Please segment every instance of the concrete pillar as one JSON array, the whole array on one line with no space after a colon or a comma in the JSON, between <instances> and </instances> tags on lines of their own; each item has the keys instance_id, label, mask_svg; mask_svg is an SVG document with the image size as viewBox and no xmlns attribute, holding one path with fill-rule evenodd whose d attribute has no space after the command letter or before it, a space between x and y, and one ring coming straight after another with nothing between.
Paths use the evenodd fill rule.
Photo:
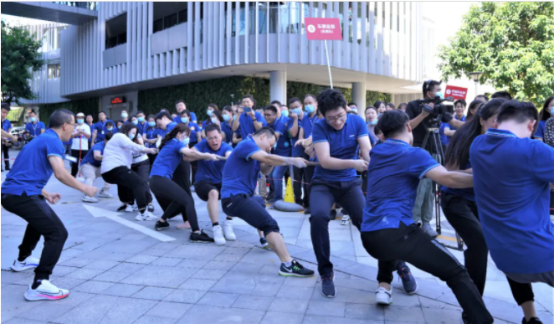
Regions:
<instances>
[{"instance_id":1,"label":"concrete pillar","mask_svg":"<svg viewBox=\"0 0 554 324\"><path fill-rule=\"evenodd\" d=\"M270 101L279 100L283 104L287 105L287 76L285 71L270 71Z\"/></svg>"},{"instance_id":2,"label":"concrete pillar","mask_svg":"<svg viewBox=\"0 0 554 324\"><path fill-rule=\"evenodd\" d=\"M358 110L358 115L363 116L361 117L365 119L365 113L364 113L366 106L366 86L365 82L354 82L356 83L352 83L352 101L357 104Z\"/></svg>"}]
</instances>

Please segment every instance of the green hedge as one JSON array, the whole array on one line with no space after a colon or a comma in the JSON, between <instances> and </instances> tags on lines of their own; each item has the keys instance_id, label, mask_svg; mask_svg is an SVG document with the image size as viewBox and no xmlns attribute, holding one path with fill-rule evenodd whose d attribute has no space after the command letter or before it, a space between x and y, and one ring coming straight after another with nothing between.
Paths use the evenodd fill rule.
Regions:
<instances>
[{"instance_id":1,"label":"green hedge","mask_svg":"<svg viewBox=\"0 0 554 324\"><path fill-rule=\"evenodd\" d=\"M238 76L166 87L139 91L137 108L142 110L147 114L153 114L157 112L162 108L166 108L170 111L174 111L175 107L174 102L178 99L184 99L187 105L187 109L198 114L198 118L203 119L207 116L204 113L209 103L215 103L221 108L226 105L230 105L232 101L236 103L243 95L248 94L252 95L257 101L257 106L265 106L269 104L270 92L269 80L261 78ZM301 98L310 93L316 95L322 90L328 87L313 84L297 82L287 82L287 94L288 98L297 97ZM368 91L366 105L372 104L377 100L390 101L390 94ZM351 100L351 89L337 88L342 91L347 101ZM234 93L234 99L230 96Z\"/></svg>"},{"instance_id":2,"label":"green hedge","mask_svg":"<svg viewBox=\"0 0 554 324\"><path fill-rule=\"evenodd\" d=\"M96 98L91 98L71 101L59 103L51 104L40 105L39 115L41 120L47 125L49 117L56 109L64 108L69 110L75 113L82 112L86 115L91 114L96 121L98 117L99 107L99 98L95 97Z\"/></svg>"}]
</instances>

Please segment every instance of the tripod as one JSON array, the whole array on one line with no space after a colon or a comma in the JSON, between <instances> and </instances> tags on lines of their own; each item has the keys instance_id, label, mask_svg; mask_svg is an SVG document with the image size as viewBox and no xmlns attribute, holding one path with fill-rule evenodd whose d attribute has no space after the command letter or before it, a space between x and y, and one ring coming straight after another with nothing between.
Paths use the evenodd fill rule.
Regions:
<instances>
[{"instance_id":1,"label":"tripod","mask_svg":"<svg viewBox=\"0 0 554 324\"><path fill-rule=\"evenodd\" d=\"M431 152L436 152L436 161L442 165L446 164L445 163L445 156L442 144L440 139L439 128L435 127L430 127L432 128L428 128L422 144L422 148L426 148L427 143L431 137L430 146L431 144ZM441 202L440 185L433 181L433 190L435 205L436 229L437 233L440 235L442 231L441 226ZM462 239L456 231L456 236L457 246L453 246L442 243L440 243L446 247L451 248L463 251L463 246L464 244Z\"/></svg>"}]
</instances>

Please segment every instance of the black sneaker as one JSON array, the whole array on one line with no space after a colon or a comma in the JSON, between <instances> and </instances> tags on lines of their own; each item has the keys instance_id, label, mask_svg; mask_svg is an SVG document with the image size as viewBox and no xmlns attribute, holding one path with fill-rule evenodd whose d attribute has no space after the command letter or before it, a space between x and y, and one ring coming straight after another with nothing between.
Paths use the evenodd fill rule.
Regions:
<instances>
[{"instance_id":1,"label":"black sneaker","mask_svg":"<svg viewBox=\"0 0 554 324\"><path fill-rule=\"evenodd\" d=\"M124 205L120 206L117 210L117 212L122 212L126 210L127 206L125 203Z\"/></svg>"},{"instance_id":2,"label":"black sneaker","mask_svg":"<svg viewBox=\"0 0 554 324\"><path fill-rule=\"evenodd\" d=\"M461 320L461 324L470 324L470 322L466 313L464 312L462 312Z\"/></svg>"},{"instance_id":3,"label":"black sneaker","mask_svg":"<svg viewBox=\"0 0 554 324\"><path fill-rule=\"evenodd\" d=\"M321 293L322 291L323 296L330 298L334 298L336 294L336 291L334 283L334 272L330 275L325 275L321 276L322 284L322 288Z\"/></svg>"},{"instance_id":4,"label":"black sneaker","mask_svg":"<svg viewBox=\"0 0 554 324\"><path fill-rule=\"evenodd\" d=\"M261 237L260 239L260 243L262 247L262 248L267 249L269 249L270 248L265 237Z\"/></svg>"},{"instance_id":5,"label":"black sneaker","mask_svg":"<svg viewBox=\"0 0 554 324\"><path fill-rule=\"evenodd\" d=\"M314 272L313 270L308 269L301 265L298 261L294 260L293 260L290 267L286 267L284 263L281 263L279 274L279 275L283 276L298 277L308 277L313 276Z\"/></svg>"},{"instance_id":6,"label":"black sneaker","mask_svg":"<svg viewBox=\"0 0 554 324\"><path fill-rule=\"evenodd\" d=\"M158 220L155 225L155 229L158 231L163 230L169 228L169 224L166 220L166 222L162 222Z\"/></svg>"},{"instance_id":7,"label":"black sneaker","mask_svg":"<svg viewBox=\"0 0 554 324\"><path fill-rule=\"evenodd\" d=\"M310 213L310 209L311 208L307 207L304 212L305 215L309 215Z\"/></svg>"},{"instance_id":8,"label":"black sneaker","mask_svg":"<svg viewBox=\"0 0 554 324\"><path fill-rule=\"evenodd\" d=\"M154 212L154 206L153 205L149 205L147 208L149 212Z\"/></svg>"},{"instance_id":9,"label":"black sneaker","mask_svg":"<svg viewBox=\"0 0 554 324\"><path fill-rule=\"evenodd\" d=\"M199 243L213 243L214 241L214 239L210 237L202 230L198 233L192 232L190 235L190 242Z\"/></svg>"},{"instance_id":10,"label":"black sneaker","mask_svg":"<svg viewBox=\"0 0 554 324\"><path fill-rule=\"evenodd\" d=\"M411 274L411 270L410 269L406 264L406 263L402 261L397 263L397 273L399 277L400 277L402 281L403 287L406 293L410 295L415 293L417 290L417 283L415 277Z\"/></svg>"},{"instance_id":11,"label":"black sneaker","mask_svg":"<svg viewBox=\"0 0 554 324\"><path fill-rule=\"evenodd\" d=\"M537 317L534 317L532 318L528 321L525 320L525 316L522 320L522 324L540 324L544 323Z\"/></svg>"}]
</instances>

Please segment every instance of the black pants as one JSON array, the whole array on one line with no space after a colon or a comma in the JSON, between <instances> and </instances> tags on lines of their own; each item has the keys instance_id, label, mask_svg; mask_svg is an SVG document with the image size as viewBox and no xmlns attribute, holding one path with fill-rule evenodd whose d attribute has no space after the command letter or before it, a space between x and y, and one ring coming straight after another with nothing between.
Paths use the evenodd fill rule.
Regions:
<instances>
[{"instance_id":1,"label":"black pants","mask_svg":"<svg viewBox=\"0 0 554 324\"><path fill-rule=\"evenodd\" d=\"M189 167L189 177L190 181L189 182L189 193L191 184L195 183L195 176L197 171L198 163L197 161L190 162L190 164L191 167ZM192 149L197 143L197 142L189 144L189 148ZM192 180L191 178L190 180L190 176L191 172L192 174ZM192 169L192 172L191 171L190 173L190 169Z\"/></svg>"},{"instance_id":2,"label":"black pants","mask_svg":"<svg viewBox=\"0 0 554 324\"><path fill-rule=\"evenodd\" d=\"M361 173L362 179L362 191L364 195L364 197L367 193L368 179L368 171L364 171Z\"/></svg>"},{"instance_id":3,"label":"black pants","mask_svg":"<svg viewBox=\"0 0 554 324\"><path fill-rule=\"evenodd\" d=\"M182 189L190 196L192 197L190 186L190 182L191 166L190 162L182 160L174 172L172 180ZM163 200L156 199L164 211L167 211L168 219L174 217L181 213L184 221L188 221L188 217L186 213L186 209L181 207L180 205L171 205L171 201Z\"/></svg>"},{"instance_id":4,"label":"black pants","mask_svg":"<svg viewBox=\"0 0 554 324\"><path fill-rule=\"evenodd\" d=\"M238 194L221 200L223 212L227 215L240 218L253 227L263 232L265 236L273 232L279 233L279 226L273 217L267 212L264 199L259 196L253 196L249 197L244 194Z\"/></svg>"},{"instance_id":5,"label":"black pants","mask_svg":"<svg viewBox=\"0 0 554 324\"><path fill-rule=\"evenodd\" d=\"M484 236L480 222L476 203L468 200L460 196L447 193L443 191L441 194L441 206L448 221L464 241L467 247L464 253L465 265L469 275L476 286L481 296L483 295L486 281L488 258L488 248ZM508 278L509 283L515 300L520 305L525 302L534 300L534 296L531 284L524 284L518 283Z\"/></svg>"},{"instance_id":6,"label":"black pants","mask_svg":"<svg viewBox=\"0 0 554 324\"><path fill-rule=\"evenodd\" d=\"M152 166L156 158L157 154L149 154L147 155L150 163L150 166Z\"/></svg>"},{"instance_id":7,"label":"black pants","mask_svg":"<svg viewBox=\"0 0 554 324\"><path fill-rule=\"evenodd\" d=\"M121 166L102 174L102 178L107 182L111 184L118 184L118 195L121 202L127 204L131 204L136 200L139 211L146 209L148 202L149 187L147 181L143 179L136 173L125 166Z\"/></svg>"},{"instance_id":8,"label":"black pants","mask_svg":"<svg viewBox=\"0 0 554 324\"><path fill-rule=\"evenodd\" d=\"M24 192L21 196L6 194L2 194L1 205L8 211L19 216L28 222L22 243L19 247L19 261L31 255L42 235L44 238L44 246L38 267L35 270L35 281L41 279L48 279L58 261L63 249L64 244L68 236L68 233L62 222L48 204L42 195L27 196Z\"/></svg>"},{"instance_id":9,"label":"black pants","mask_svg":"<svg viewBox=\"0 0 554 324\"><path fill-rule=\"evenodd\" d=\"M131 169L133 171L141 178L147 182L148 185L148 181L150 170L150 164L149 160L145 160L136 164L132 164ZM152 196L150 192L150 190L148 190L146 194L147 201L147 205L148 204L152 203Z\"/></svg>"},{"instance_id":10,"label":"black pants","mask_svg":"<svg viewBox=\"0 0 554 324\"><path fill-rule=\"evenodd\" d=\"M198 231L199 227L193 198L175 182L171 179L159 176L152 176L150 179L150 185L152 190L164 212L162 218L165 220L173 216L173 210L178 210L185 209L188 220L191 226L192 231Z\"/></svg>"},{"instance_id":11,"label":"black pants","mask_svg":"<svg viewBox=\"0 0 554 324\"><path fill-rule=\"evenodd\" d=\"M380 230L369 232L362 232L361 236L364 247L371 256L379 260L377 281L391 283L393 278L393 271L396 270L397 260L402 259L418 268L435 276L446 282L453 292L464 311L469 317L471 323L493 323L493 319L486 307L476 287L465 268L446 248L426 234L415 224L407 226L401 222L398 228Z\"/></svg>"},{"instance_id":12,"label":"black pants","mask_svg":"<svg viewBox=\"0 0 554 324\"><path fill-rule=\"evenodd\" d=\"M309 166L304 169L303 177L304 195L304 203L306 208L310 207L311 184L315 170L315 166Z\"/></svg>"},{"instance_id":13,"label":"black pants","mask_svg":"<svg viewBox=\"0 0 554 324\"><path fill-rule=\"evenodd\" d=\"M2 148L1 146L4 162L6 170L10 169L9 153L9 149L10 147L3 144L2 143Z\"/></svg>"},{"instance_id":14,"label":"black pants","mask_svg":"<svg viewBox=\"0 0 554 324\"><path fill-rule=\"evenodd\" d=\"M80 162L84 158L88 152L88 150L80 150L82 151L72 149L71 152L71 156L75 158L79 162L75 163L72 163L71 166L71 175L74 177L76 177L78 173ZM79 159L80 156L80 160Z\"/></svg>"},{"instance_id":15,"label":"black pants","mask_svg":"<svg viewBox=\"0 0 554 324\"><path fill-rule=\"evenodd\" d=\"M305 173L305 169L301 168L293 167L293 177L295 181L293 181L293 190L295 201L297 204L305 206L307 205L306 200L306 196L304 193L304 198L302 194L303 182L302 184L304 173Z\"/></svg>"},{"instance_id":16,"label":"black pants","mask_svg":"<svg viewBox=\"0 0 554 324\"><path fill-rule=\"evenodd\" d=\"M333 265L330 261L330 243L328 226L330 219L331 208L335 202L340 203L349 214L354 225L359 229L361 224L364 204L364 198L360 188L361 179L356 179L351 181L335 182L323 182L319 180L313 181L311 191L310 202L311 218L310 216L311 230L311 237L315 254L318 262L318 270L320 275L330 276L333 269Z\"/></svg>"}]
</instances>

